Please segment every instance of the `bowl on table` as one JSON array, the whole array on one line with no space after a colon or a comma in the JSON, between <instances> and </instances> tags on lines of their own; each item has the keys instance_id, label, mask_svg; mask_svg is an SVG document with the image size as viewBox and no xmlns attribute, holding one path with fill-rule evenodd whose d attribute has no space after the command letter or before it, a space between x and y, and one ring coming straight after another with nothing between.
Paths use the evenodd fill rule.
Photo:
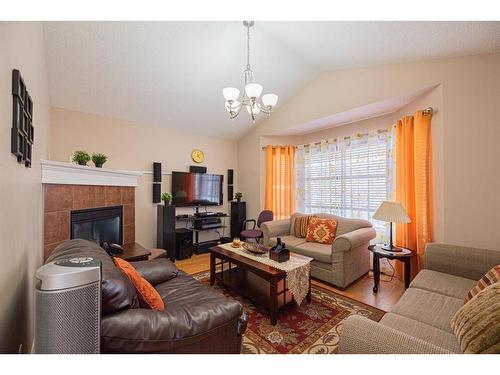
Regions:
<instances>
[{"instance_id":1,"label":"bowl on table","mask_svg":"<svg viewBox=\"0 0 500 375\"><path fill-rule=\"evenodd\" d=\"M260 255L267 254L269 250L266 246L253 242L245 242L241 245L245 250L253 254Z\"/></svg>"}]
</instances>

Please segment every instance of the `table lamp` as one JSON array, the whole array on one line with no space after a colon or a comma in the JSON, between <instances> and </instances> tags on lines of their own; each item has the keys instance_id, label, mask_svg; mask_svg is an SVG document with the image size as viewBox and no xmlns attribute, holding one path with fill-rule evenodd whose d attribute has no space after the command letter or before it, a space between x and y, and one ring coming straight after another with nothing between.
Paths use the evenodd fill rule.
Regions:
<instances>
[{"instance_id":1,"label":"table lamp","mask_svg":"<svg viewBox=\"0 0 500 375\"><path fill-rule=\"evenodd\" d=\"M393 233L392 223L407 223L411 222L411 221L404 208L399 202L383 201L373 216L374 219L383 221L390 222L390 243L382 245L382 249L390 251L402 251L393 245L392 237Z\"/></svg>"}]
</instances>

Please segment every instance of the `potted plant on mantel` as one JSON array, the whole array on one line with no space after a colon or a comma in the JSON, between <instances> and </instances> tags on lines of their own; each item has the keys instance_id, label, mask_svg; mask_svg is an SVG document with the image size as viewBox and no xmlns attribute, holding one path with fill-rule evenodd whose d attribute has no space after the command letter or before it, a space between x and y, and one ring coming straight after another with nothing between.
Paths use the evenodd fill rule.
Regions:
<instances>
[{"instance_id":1,"label":"potted plant on mantel","mask_svg":"<svg viewBox=\"0 0 500 375\"><path fill-rule=\"evenodd\" d=\"M97 168L102 168L103 164L107 161L107 157L105 154L99 153L94 153L92 156L92 160Z\"/></svg>"},{"instance_id":2,"label":"potted plant on mantel","mask_svg":"<svg viewBox=\"0 0 500 375\"><path fill-rule=\"evenodd\" d=\"M77 150L79 151L75 151L73 155L72 161L77 163L79 165L86 166L88 161L90 161L91 157L90 156L87 152L82 150Z\"/></svg>"},{"instance_id":3,"label":"potted plant on mantel","mask_svg":"<svg viewBox=\"0 0 500 375\"><path fill-rule=\"evenodd\" d=\"M235 198L238 203L241 202L242 196L243 196L241 192L236 192L235 194Z\"/></svg>"},{"instance_id":4,"label":"potted plant on mantel","mask_svg":"<svg viewBox=\"0 0 500 375\"><path fill-rule=\"evenodd\" d=\"M161 200L163 201L165 205L171 205L173 198L172 194L168 193L163 193L161 196Z\"/></svg>"}]
</instances>

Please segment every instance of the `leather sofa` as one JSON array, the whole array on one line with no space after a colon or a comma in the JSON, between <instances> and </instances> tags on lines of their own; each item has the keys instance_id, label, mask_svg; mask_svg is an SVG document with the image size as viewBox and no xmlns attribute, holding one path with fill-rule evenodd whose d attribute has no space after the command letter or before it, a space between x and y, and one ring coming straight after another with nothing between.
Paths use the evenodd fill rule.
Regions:
<instances>
[{"instance_id":1,"label":"leather sofa","mask_svg":"<svg viewBox=\"0 0 500 375\"><path fill-rule=\"evenodd\" d=\"M426 246L425 257L425 268L419 272L398 302L378 323L361 316L351 316L344 321L340 335L339 352L345 354L438 354L461 353L459 342L452 330L450 322L456 311L464 305L464 300L468 292L488 270L500 263L500 251L490 250L437 243L431 243Z\"/></svg>"},{"instance_id":2,"label":"leather sofa","mask_svg":"<svg viewBox=\"0 0 500 375\"><path fill-rule=\"evenodd\" d=\"M140 274L154 286L164 301L166 307L162 311L140 308L136 292L131 282L114 264L111 257L94 242L83 240L70 240L59 245L49 257L46 262L78 256L89 256L99 259L102 264L102 291L101 352L106 353L241 353L241 337L246 328L246 318L241 304L204 285L177 269L173 263L164 258L147 261L134 262L133 264Z\"/></svg>"},{"instance_id":3,"label":"leather sofa","mask_svg":"<svg viewBox=\"0 0 500 375\"><path fill-rule=\"evenodd\" d=\"M322 218L331 218L337 221L336 237L332 245L307 242L305 238L295 237L294 228L295 218L304 214L296 213L288 219L262 223L263 238L264 244L271 245L276 244L276 240L279 236L290 251L313 258L311 265L311 275L316 278L332 284L339 288L344 289L353 282L369 272L370 266L368 247L371 239L376 238L376 233L369 221L358 219L353 219L327 214L314 214L314 216Z\"/></svg>"}]
</instances>

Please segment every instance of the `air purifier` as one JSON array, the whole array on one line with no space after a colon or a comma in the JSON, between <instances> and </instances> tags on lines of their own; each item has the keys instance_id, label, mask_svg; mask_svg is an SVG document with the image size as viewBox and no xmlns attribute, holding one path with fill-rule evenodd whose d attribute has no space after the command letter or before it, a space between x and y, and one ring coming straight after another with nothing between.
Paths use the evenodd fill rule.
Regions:
<instances>
[{"instance_id":1,"label":"air purifier","mask_svg":"<svg viewBox=\"0 0 500 375\"><path fill-rule=\"evenodd\" d=\"M38 354L88 354L99 353L100 349L101 284L101 261L91 257L77 257L48 263L42 266L35 273L35 335L34 352Z\"/></svg>"}]
</instances>

